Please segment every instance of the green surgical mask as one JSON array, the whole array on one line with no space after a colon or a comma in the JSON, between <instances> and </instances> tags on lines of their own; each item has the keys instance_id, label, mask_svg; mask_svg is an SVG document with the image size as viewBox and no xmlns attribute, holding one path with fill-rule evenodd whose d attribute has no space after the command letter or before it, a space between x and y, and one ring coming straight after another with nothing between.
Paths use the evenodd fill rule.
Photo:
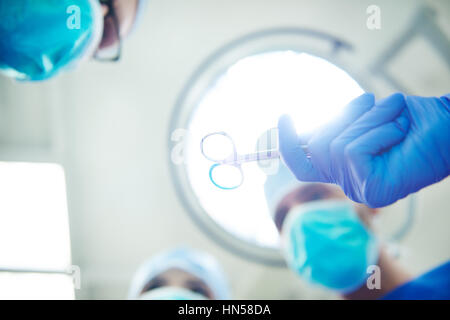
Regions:
<instances>
[{"instance_id":1,"label":"green surgical mask","mask_svg":"<svg viewBox=\"0 0 450 320\"><path fill-rule=\"evenodd\" d=\"M377 263L379 250L379 243L372 233L363 225L356 212L352 203L347 201L320 200L295 207L289 212L282 229L283 249L288 266L309 283L315 284L344 293L354 291L363 285L369 275L367 270L369 266Z\"/></svg>"}]
</instances>

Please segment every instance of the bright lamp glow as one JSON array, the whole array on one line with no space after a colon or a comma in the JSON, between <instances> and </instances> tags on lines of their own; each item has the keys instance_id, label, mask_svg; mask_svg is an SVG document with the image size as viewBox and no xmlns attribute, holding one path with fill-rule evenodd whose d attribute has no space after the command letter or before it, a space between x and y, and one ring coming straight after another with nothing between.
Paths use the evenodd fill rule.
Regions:
<instances>
[{"instance_id":1,"label":"bright lamp glow","mask_svg":"<svg viewBox=\"0 0 450 320\"><path fill-rule=\"evenodd\" d=\"M223 131L233 137L238 153L247 153L255 151L258 138L267 130L276 126L279 116L286 113L292 115L298 132L309 132L333 119L349 101L363 93L362 89L355 80L344 71L326 60L303 53L288 51L279 51L247 57L234 64L209 89L204 95L191 119L189 127L189 141L186 148L187 162L187 169L191 184L201 204L211 217L229 232L242 239L266 247L276 247L278 243L278 234L269 214L264 196L263 187L266 176L256 163L244 164L244 184L235 190L220 190L211 183L208 176L209 167L213 164L201 155L199 144L202 138L212 132Z\"/></svg>"}]
</instances>

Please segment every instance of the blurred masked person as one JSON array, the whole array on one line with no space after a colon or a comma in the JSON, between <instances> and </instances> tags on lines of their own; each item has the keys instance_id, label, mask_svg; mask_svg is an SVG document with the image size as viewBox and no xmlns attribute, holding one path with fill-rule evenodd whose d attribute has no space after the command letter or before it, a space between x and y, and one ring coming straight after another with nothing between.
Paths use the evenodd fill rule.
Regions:
<instances>
[{"instance_id":1,"label":"blurred masked person","mask_svg":"<svg viewBox=\"0 0 450 320\"><path fill-rule=\"evenodd\" d=\"M93 57L105 61L116 61L120 58L122 40L127 36L134 27L145 6L146 0L6 0L0 2L0 72L14 79L25 81L35 81L51 79L62 71L76 68L80 63Z\"/></svg>"},{"instance_id":2,"label":"blurred masked person","mask_svg":"<svg viewBox=\"0 0 450 320\"><path fill-rule=\"evenodd\" d=\"M265 193L269 209L282 238L282 247L288 266L304 280L311 284L320 286L338 293L345 299L450 299L450 281L436 282L436 274L430 274L414 279L388 254L386 249L371 227L371 221L377 210L362 204L351 202L338 186L332 184L299 182L285 166L281 164L277 174L268 175L265 185ZM448 264L438 274L449 272L450 268Z\"/></svg>"},{"instance_id":3,"label":"blurred masked person","mask_svg":"<svg viewBox=\"0 0 450 320\"><path fill-rule=\"evenodd\" d=\"M229 299L229 291L227 281L222 269L216 260L209 254L188 248L180 247L159 254L144 262L137 271L132 280L128 296L129 299L160 300L195 300L216 299L220 300Z\"/></svg>"}]
</instances>

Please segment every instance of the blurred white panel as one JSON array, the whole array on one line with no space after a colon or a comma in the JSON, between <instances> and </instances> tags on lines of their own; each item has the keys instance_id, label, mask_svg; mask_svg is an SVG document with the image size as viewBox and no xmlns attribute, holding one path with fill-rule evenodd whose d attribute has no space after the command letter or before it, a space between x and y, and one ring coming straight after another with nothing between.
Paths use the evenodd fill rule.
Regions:
<instances>
[{"instance_id":1,"label":"blurred white panel","mask_svg":"<svg viewBox=\"0 0 450 320\"><path fill-rule=\"evenodd\" d=\"M69 275L51 274L5 273L0 273L0 300L13 300L17 299L34 300L40 299L45 300L69 300L74 299L74 288L72 279Z\"/></svg>"},{"instance_id":2,"label":"blurred white panel","mask_svg":"<svg viewBox=\"0 0 450 320\"><path fill-rule=\"evenodd\" d=\"M11 163L0 162L0 267L15 268L28 268L65 270L70 265L70 244L64 172L60 166L55 164Z\"/></svg>"}]
</instances>

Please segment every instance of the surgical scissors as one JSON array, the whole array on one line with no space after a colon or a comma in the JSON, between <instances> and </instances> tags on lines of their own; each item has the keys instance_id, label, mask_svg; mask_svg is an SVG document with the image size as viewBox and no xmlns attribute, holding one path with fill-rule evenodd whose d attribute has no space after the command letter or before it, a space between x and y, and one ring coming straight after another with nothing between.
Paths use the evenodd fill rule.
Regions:
<instances>
[{"instance_id":1,"label":"surgical scissors","mask_svg":"<svg viewBox=\"0 0 450 320\"><path fill-rule=\"evenodd\" d=\"M245 154L238 154L234 141L230 135L222 131L221 131L208 134L202 138L200 145L201 152L205 158L215 163L210 167L209 176L212 183L219 188L229 190L235 189L242 185L244 179L244 175L242 169L242 164L249 162L269 160L280 158L280 152L276 149L272 149ZM231 151L226 157L216 157L209 154L205 149L205 142L214 137L225 137L231 147ZM231 186L226 187L217 182L214 178L214 171L222 166L230 166L235 169L239 170L240 178L239 182ZM303 150L307 150L306 146L302 146Z\"/></svg>"}]
</instances>

